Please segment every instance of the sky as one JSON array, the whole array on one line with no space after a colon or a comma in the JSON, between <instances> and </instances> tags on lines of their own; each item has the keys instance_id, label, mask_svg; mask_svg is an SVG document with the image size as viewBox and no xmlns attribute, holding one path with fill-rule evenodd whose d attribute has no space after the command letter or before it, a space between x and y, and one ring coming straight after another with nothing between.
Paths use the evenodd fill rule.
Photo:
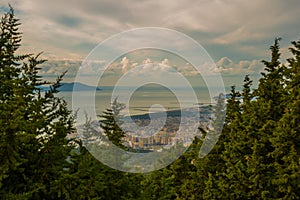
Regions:
<instances>
[{"instance_id":1,"label":"sky","mask_svg":"<svg viewBox=\"0 0 300 200\"><path fill-rule=\"evenodd\" d=\"M56 75L69 68L69 78L75 75L79 65L97 45L106 39L118 33L136 28L151 27L159 27L171 29L181 32L192 38L204 47L218 67L228 84L232 84L234 79L241 79L241 75L250 74L254 76L262 72L263 66L260 61L264 59L269 59L270 55L269 46L273 44L274 38L281 37L282 57L286 58L290 55L288 49L291 41L300 39L300 23L299 16L300 4L299 0L254 0L250 1L240 0L167 0L160 1L154 0L65 0L8 0L0 0L0 11L4 12L7 8L8 2L13 6L17 17L21 19L23 36L21 52L34 53L44 52L43 56L50 61L44 65L42 72L44 76ZM127 63L138 63L133 56L124 57L118 60L120 68ZM159 57L161 60L156 62L169 61L168 58ZM141 63L148 60L146 55Z\"/></svg>"}]
</instances>

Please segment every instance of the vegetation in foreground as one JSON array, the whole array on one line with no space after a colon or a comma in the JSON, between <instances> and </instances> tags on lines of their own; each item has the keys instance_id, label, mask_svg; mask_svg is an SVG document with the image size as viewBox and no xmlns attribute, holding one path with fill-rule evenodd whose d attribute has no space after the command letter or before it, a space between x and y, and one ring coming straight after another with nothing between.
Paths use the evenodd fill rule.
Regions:
<instances>
[{"instance_id":1,"label":"vegetation in foreground","mask_svg":"<svg viewBox=\"0 0 300 200\"><path fill-rule=\"evenodd\" d=\"M231 92L231 97L227 103L227 110L224 128L221 136L211 153L202 159L198 158L198 153L203 140L197 138L186 153L171 165L163 169L146 174L130 174L114 170L100 163L81 145L80 141L68 140L66 136L74 131L74 117L63 99L56 97L62 76L58 78L49 91L41 93L40 86L47 83L38 75L39 65L46 60L39 60L39 55L20 55L16 53L21 44L21 33L17 30L20 24L12 9L3 15L0 24L0 155L1 159L0 172L0 199L7 199L189 199L300 199L300 69L300 41L292 42L291 53L287 66L283 65L280 59L279 39L275 39L275 43L271 46L271 58L267 61L263 61L265 69L257 89L251 89L252 82L248 75L244 79L243 91L236 91L233 85ZM111 139L113 134L123 134L111 132ZM117 144L120 138L115 138Z\"/></svg>"}]
</instances>

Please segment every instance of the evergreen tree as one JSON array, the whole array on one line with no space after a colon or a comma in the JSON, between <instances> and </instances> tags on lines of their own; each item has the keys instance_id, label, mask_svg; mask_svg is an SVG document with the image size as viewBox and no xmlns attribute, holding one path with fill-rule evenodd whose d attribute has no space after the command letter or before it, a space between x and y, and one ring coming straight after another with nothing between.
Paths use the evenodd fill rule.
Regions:
<instances>
[{"instance_id":1,"label":"evergreen tree","mask_svg":"<svg viewBox=\"0 0 300 200\"><path fill-rule=\"evenodd\" d=\"M81 133L83 137L78 148L75 150L79 153L71 157L71 161L74 163L67 182L73 183L68 190L73 191L70 195L71 199L135 199L140 198L141 188L135 187L140 183L141 174L131 174L113 169L97 160L93 155L96 154L109 162L121 162L118 160L114 160L117 158L112 158L111 155L106 153L102 148L106 149L108 140L121 148L125 148L122 143L122 139L125 134L119 126L122 124L120 112L124 108L124 104L119 103L116 98L109 108L105 110L103 115L101 115L100 126L104 132L102 132L97 129L98 124L93 122L88 118L84 125ZM98 144L100 140L102 144Z\"/></svg>"},{"instance_id":2,"label":"evergreen tree","mask_svg":"<svg viewBox=\"0 0 300 200\"><path fill-rule=\"evenodd\" d=\"M0 196L4 199L55 199L64 197L66 194L59 194L62 188L57 184L66 172L70 164L67 160L71 148L66 137L70 133L74 131L73 126L73 117L67 108L64 100L55 96L62 77L59 77L56 83L52 84L49 91L42 93L40 86L47 83L38 75L40 69L39 65L45 61L31 54L23 55L17 55L16 52L21 44L21 34L18 30L20 23L14 14L14 10L10 7L9 11L2 16L0 24L0 108L0 155L1 159L0 170Z\"/></svg>"},{"instance_id":3,"label":"evergreen tree","mask_svg":"<svg viewBox=\"0 0 300 200\"><path fill-rule=\"evenodd\" d=\"M15 16L12 8L2 16L0 24L0 156L0 199L7 199L300 199L300 193L300 93L300 41L292 42L293 46L290 50L294 57L288 59L288 67L281 64L279 42L277 38L271 48L271 61L263 61L265 69L257 89L252 92L252 81L247 74L241 93L236 90L234 85L231 89L231 97L227 100L225 125L223 124L224 102L219 98L215 111L216 120L213 124L213 131L206 133L205 129L200 129L208 139L220 138L209 154L198 155L205 141L196 138L188 150L177 160L166 168L143 175L125 173L112 169L96 160L79 141L68 139L68 134L74 132L73 124L74 118L63 99L56 96L63 75L50 85L50 90L43 92L40 86L48 83L39 76L39 66L46 60L39 59L39 55L26 54L18 56L17 51L21 44L20 22ZM125 107L115 99L110 108L101 115L100 126L108 139L120 148L126 149L121 141L125 133L120 127L122 123L120 112ZM76 148L69 142L77 142ZM224 131L219 135L222 126Z\"/></svg>"},{"instance_id":4,"label":"evergreen tree","mask_svg":"<svg viewBox=\"0 0 300 200\"><path fill-rule=\"evenodd\" d=\"M168 166L162 169L145 174L143 179L141 181L142 191L141 195L141 199L199 199L204 185L204 180L202 177L198 177L197 168L197 163L199 160L198 153L199 155L200 145L201 141L196 137L191 145L183 155L178 158L175 162Z\"/></svg>"},{"instance_id":5,"label":"evergreen tree","mask_svg":"<svg viewBox=\"0 0 300 200\"><path fill-rule=\"evenodd\" d=\"M236 119L240 117L241 112L240 105L241 103L239 99L241 95L240 94L237 90L236 92L236 86L231 86L230 98L227 100L226 111L226 118L225 120L226 124L229 124L236 120Z\"/></svg>"},{"instance_id":6,"label":"evergreen tree","mask_svg":"<svg viewBox=\"0 0 300 200\"><path fill-rule=\"evenodd\" d=\"M300 150L300 88L300 41L291 43L295 46L290 49L294 57L288 59L289 66L287 75L288 75L286 90L288 94L285 99L286 103L285 111L283 116L278 122L274 131L274 138L271 140L274 150L271 155L274 159L275 170L272 182L277 198L286 199L300 199L300 160L299 158Z\"/></svg>"},{"instance_id":7,"label":"evergreen tree","mask_svg":"<svg viewBox=\"0 0 300 200\"><path fill-rule=\"evenodd\" d=\"M248 168L250 175L249 179L251 183L251 191L249 192L249 196L258 197L264 199L269 198L273 198L277 195L272 185L272 179L274 171L274 158L270 155L274 150L274 148L270 142L274 136L274 130L283 113L286 102L283 100L286 94L284 84L286 67L280 63L280 56L279 39L275 39L274 45L270 47L272 53L270 61L263 61L266 73L262 73L262 77L259 82L258 88L255 93L257 100L253 101L252 106L253 113L249 115L248 119L251 123L247 126L247 130L249 133L253 142L252 148L252 154L247 162L249 167Z\"/></svg>"},{"instance_id":8,"label":"evergreen tree","mask_svg":"<svg viewBox=\"0 0 300 200\"><path fill-rule=\"evenodd\" d=\"M139 186L140 180L140 174L132 174L119 171L111 168L105 165L100 162L90 154L86 148L80 145L80 146L77 150L78 154L72 157L73 167L70 171L69 175L62 182L65 186L67 191L70 191L69 199L77 199L81 200L88 199L105 199L109 200L120 199L130 199L134 200L140 198L141 188L137 186Z\"/></svg>"},{"instance_id":9,"label":"evergreen tree","mask_svg":"<svg viewBox=\"0 0 300 200\"><path fill-rule=\"evenodd\" d=\"M241 110L242 110L243 114L249 113L251 111L249 110L248 110L250 106L251 102L252 98L253 100L253 95L251 89L252 83L254 82L250 79L249 75L246 75L245 79L244 80L243 90L241 95L242 97L243 102Z\"/></svg>"},{"instance_id":10,"label":"evergreen tree","mask_svg":"<svg viewBox=\"0 0 300 200\"><path fill-rule=\"evenodd\" d=\"M123 121L121 120L121 116L120 112L125 108L124 104L118 102L116 97L112 103L110 108L106 109L100 117L102 118L100 121L100 127L103 129L104 133L113 144L124 149L125 147L123 144L122 140L125 136L126 133L122 130L120 126L122 125Z\"/></svg>"},{"instance_id":11,"label":"evergreen tree","mask_svg":"<svg viewBox=\"0 0 300 200\"><path fill-rule=\"evenodd\" d=\"M276 197L276 192L273 191L272 180L273 174L275 170L274 164L274 160L270 154L275 150L270 141L274 138L274 130L283 113L285 93L285 86L280 83L285 83L285 78L286 68L280 63L279 43L279 39L276 39L274 44L271 48L272 54L271 61L263 61L266 73L262 73L262 78L260 79L258 89L251 93L251 87L252 81L246 75L244 82L243 90L241 94L243 102L241 104L237 99L234 88L232 88L231 97L227 105L226 124L222 132L225 138L224 151L220 154L225 166L223 170L211 175L204 196L205 198L246 199L264 199Z\"/></svg>"},{"instance_id":12,"label":"evergreen tree","mask_svg":"<svg viewBox=\"0 0 300 200\"><path fill-rule=\"evenodd\" d=\"M226 110L226 116L225 123L220 139L214 148L219 150L216 158L210 158L218 161L218 163L213 163L213 161L209 161L213 164L208 165L212 168L210 172L207 176L208 180L207 180L205 189L203 195L203 199L232 199L240 196L233 191L234 185L237 185L239 180L236 180L236 177L228 177L228 173L232 170L236 170L236 168L241 166L236 161L240 159L241 150L240 146L234 145L233 142L239 140L239 136L235 133L240 127L241 111L240 92L235 91L235 86L232 86L231 89L230 97L227 101ZM209 153L208 158L212 156ZM241 187L243 185L238 185ZM238 141L239 143L242 141Z\"/></svg>"},{"instance_id":13,"label":"evergreen tree","mask_svg":"<svg viewBox=\"0 0 300 200\"><path fill-rule=\"evenodd\" d=\"M280 63L280 49L279 44L280 38L276 38L274 44L269 48L272 52L271 61L262 60L265 66L265 72L261 73L262 77L259 81L259 85L257 90L255 92L258 98L258 102L263 110L262 111L263 116L260 116L265 120L272 120L277 121L281 118L285 104L284 98L283 98L286 94L284 89L285 87L285 77L286 67Z\"/></svg>"}]
</instances>

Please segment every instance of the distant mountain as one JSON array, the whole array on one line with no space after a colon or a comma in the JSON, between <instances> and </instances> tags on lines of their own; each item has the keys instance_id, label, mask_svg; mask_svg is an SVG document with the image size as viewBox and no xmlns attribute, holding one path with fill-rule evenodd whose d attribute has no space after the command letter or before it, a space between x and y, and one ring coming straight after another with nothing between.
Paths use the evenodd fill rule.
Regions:
<instances>
[{"instance_id":1,"label":"distant mountain","mask_svg":"<svg viewBox=\"0 0 300 200\"><path fill-rule=\"evenodd\" d=\"M86 91L97 90L97 91L101 90L100 88L95 86L91 86L77 82L74 82L70 83L60 83L62 84L60 88L57 90L64 92L66 92L71 91L69 92L76 91ZM49 90L49 86L41 86L41 88L45 91Z\"/></svg>"}]
</instances>

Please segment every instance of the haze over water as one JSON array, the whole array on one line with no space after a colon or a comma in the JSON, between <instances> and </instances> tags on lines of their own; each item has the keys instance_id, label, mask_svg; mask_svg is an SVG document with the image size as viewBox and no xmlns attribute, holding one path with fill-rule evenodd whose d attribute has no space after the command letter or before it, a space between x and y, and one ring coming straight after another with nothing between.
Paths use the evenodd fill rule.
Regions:
<instances>
[{"instance_id":1,"label":"haze over water","mask_svg":"<svg viewBox=\"0 0 300 200\"><path fill-rule=\"evenodd\" d=\"M198 102L192 102L189 94L185 88L177 88L183 98L183 102L179 102L175 95L169 89L162 87L139 87L133 94L130 98L129 105L129 109L130 115L136 115L148 113L150 108L152 112L157 112L162 111L161 106L167 111L170 110L176 110L189 107L195 107L201 104L207 104L214 103L214 100L211 100L207 87L198 87L194 88L195 93L198 99ZM103 90L96 91L95 96L95 109L97 115L101 115L103 111L109 107L112 100L112 94L114 87L105 86L100 88ZM76 91L76 93L79 93L80 99L80 104L79 106L81 110L87 109L92 106L87 104L87 99L94 97L90 97L91 92L87 91ZM58 96L64 97L68 104L69 108L72 108L72 92L60 92ZM128 95L132 88L127 87L123 87L117 95L121 100L122 95ZM77 122L84 120L84 116L78 116Z\"/></svg>"}]
</instances>

